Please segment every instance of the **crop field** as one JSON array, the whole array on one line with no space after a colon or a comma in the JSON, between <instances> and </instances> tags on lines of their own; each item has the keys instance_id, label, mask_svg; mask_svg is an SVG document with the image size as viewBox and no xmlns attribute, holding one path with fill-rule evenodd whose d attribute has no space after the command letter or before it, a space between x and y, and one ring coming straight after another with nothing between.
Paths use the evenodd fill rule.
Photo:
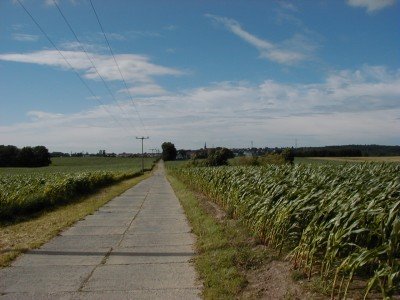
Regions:
<instances>
[{"instance_id":1,"label":"crop field","mask_svg":"<svg viewBox=\"0 0 400 300\"><path fill-rule=\"evenodd\" d=\"M141 169L141 160L138 158L123 158L80 157L76 158L54 158L50 167L32 168L0 168L0 219L7 219L17 215L24 214L40 210L42 208L62 203L66 203L78 196L89 192L102 186L138 175ZM145 159L145 169L151 168L154 159Z\"/></svg>"},{"instance_id":2,"label":"crop field","mask_svg":"<svg viewBox=\"0 0 400 300\"><path fill-rule=\"evenodd\" d=\"M346 164L329 164L325 165L305 164L259 167L175 168L171 165L170 172L190 186L207 194L225 209L244 222L248 228L266 244L288 253L295 268L301 270L308 276L320 276L326 283L332 281L332 295L345 298L351 283L355 278L365 282L365 295L369 294L372 289L378 289L384 298L399 294L400 280L400 164L366 163L348 163Z\"/></svg>"}]
</instances>

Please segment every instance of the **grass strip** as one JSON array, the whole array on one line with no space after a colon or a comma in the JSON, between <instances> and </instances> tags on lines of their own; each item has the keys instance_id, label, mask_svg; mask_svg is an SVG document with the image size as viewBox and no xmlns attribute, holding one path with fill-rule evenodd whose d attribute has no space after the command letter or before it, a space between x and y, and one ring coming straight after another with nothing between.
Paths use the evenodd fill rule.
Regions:
<instances>
[{"instance_id":1,"label":"grass strip","mask_svg":"<svg viewBox=\"0 0 400 300\"><path fill-rule=\"evenodd\" d=\"M255 242L242 225L233 220L225 218L218 220L208 213L205 204L200 195L196 194L192 191L183 183L173 176L169 175L167 176L185 211L194 233L197 237L196 246L198 254L195 258L195 267L204 285L203 296L206 299L231 299L240 294L240 293L247 284L245 270L255 268L265 262L268 256L265 250L257 247Z\"/></svg>"},{"instance_id":2,"label":"grass strip","mask_svg":"<svg viewBox=\"0 0 400 300\"><path fill-rule=\"evenodd\" d=\"M77 221L94 212L109 201L146 178L150 177L150 172L141 176L125 180L113 185L97 190L95 193L81 197L71 203L48 210L44 210L34 215L29 216L24 220L18 219L0 225L0 267L8 266L18 255L28 250L40 247L42 245L58 234L64 229L72 225Z\"/></svg>"}]
</instances>

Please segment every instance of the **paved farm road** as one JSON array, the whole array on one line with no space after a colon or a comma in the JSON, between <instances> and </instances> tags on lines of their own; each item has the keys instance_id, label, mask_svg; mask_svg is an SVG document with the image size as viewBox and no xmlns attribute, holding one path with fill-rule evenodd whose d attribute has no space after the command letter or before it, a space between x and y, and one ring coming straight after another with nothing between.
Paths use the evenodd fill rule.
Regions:
<instances>
[{"instance_id":1,"label":"paved farm road","mask_svg":"<svg viewBox=\"0 0 400 300\"><path fill-rule=\"evenodd\" d=\"M198 299L201 287L197 281L194 268L189 261L194 254L193 246L194 240L182 209L171 187L165 177L163 165L159 164L158 169L152 177L142 182L111 201L94 214L90 215L38 249L27 253L18 258L11 267L0 270L0 299L172 299Z\"/></svg>"}]
</instances>

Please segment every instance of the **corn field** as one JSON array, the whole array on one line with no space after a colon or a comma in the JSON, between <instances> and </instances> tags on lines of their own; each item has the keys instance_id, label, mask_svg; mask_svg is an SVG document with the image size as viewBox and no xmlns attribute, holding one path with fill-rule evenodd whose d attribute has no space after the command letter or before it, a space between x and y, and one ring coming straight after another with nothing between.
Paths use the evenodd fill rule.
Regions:
<instances>
[{"instance_id":1,"label":"corn field","mask_svg":"<svg viewBox=\"0 0 400 300\"><path fill-rule=\"evenodd\" d=\"M125 178L131 177L135 174L128 174L105 171L97 171L95 172L63 173L59 173L16 175L0 175L0 219L6 219L14 216L33 212L57 204L66 203L72 200L77 196L91 191L97 188Z\"/></svg>"},{"instance_id":2,"label":"corn field","mask_svg":"<svg viewBox=\"0 0 400 300\"><path fill-rule=\"evenodd\" d=\"M48 167L38 168L0 168L0 221L6 219L10 219L16 216L29 214L51 206L70 202L83 194L91 192L97 188L125 179L139 175L141 168L141 158L78 157L52 158L52 165ZM154 158L145 158L145 169L150 170L154 164Z\"/></svg>"},{"instance_id":3,"label":"corn field","mask_svg":"<svg viewBox=\"0 0 400 300\"><path fill-rule=\"evenodd\" d=\"M378 289L385 299L399 293L400 287L400 166L393 164L300 165L291 166L241 167L197 168L172 168L171 172L187 184L205 193L245 223L248 228L266 244L288 251L288 256L295 267L305 272L310 276L321 276L325 282L332 281L332 297L346 298L351 283L355 277L362 279L365 283L365 298L372 290Z\"/></svg>"}]
</instances>

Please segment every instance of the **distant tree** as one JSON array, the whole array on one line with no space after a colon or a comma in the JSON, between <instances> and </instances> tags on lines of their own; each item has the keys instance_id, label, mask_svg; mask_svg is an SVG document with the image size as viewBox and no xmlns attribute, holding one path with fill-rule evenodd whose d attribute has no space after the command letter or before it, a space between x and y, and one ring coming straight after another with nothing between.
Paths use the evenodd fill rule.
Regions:
<instances>
[{"instance_id":1,"label":"distant tree","mask_svg":"<svg viewBox=\"0 0 400 300\"><path fill-rule=\"evenodd\" d=\"M18 166L23 167L31 167L35 166L35 160L34 153L32 147L23 147L19 152L18 156L17 157Z\"/></svg>"},{"instance_id":2,"label":"distant tree","mask_svg":"<svg viewBox=\"0 0 400 300\"><path fill-rule=\"evenodd\" d=\"M35 161L34 166L47 166L51 164L50 154L47 148L43 146L37 146L33 148L34 158Z\"/></svg>"},{"instance_id":3,"label":"distant tree","mask_svg":"<svg viewBox=\"0 0 400 300\"><path fill-rule=\"evenodd\" d=\"M17 157L18 155L20 150L15 146L10 145L6 146L4 145L0 145L0 167L9 167L16 166L17 164Z\"/></svg>"},{"instance_id":4,"label":"distant tree","mask_svg":"<svg viewBox=\"0 0 400 300\"><path fill-rule=\"evenodd\" d=\"M48 166L51 162L49 153L47 148L43 146L29 147L23 147L22 149L18 149L16 146L8 145L9 146L0 145L0 167L35 167Z\"/></svg>"},{"instance_id":5,"label":"distant tree","mask_svg":"<svg viewBox=\"0 0 400 300\"><path fill-rule=\"evenodd\" d=\"M162 147L162 159L165 161L170 161L175 160L177 155L177 151L174 144L170 142L164 142L161 147Z\"/></svg>"},{"instance_id":6,"label":"distant tree","mask_svg":"<svg viewBox=\"0 0 400 300\"><path fill-rule=\"evenodd\" d=\"M283 157L285 162L288 163L293 164L294 162L294 153L292 148L287 148L283 150L281 154Z\"/></svg>"}]
</instances>

